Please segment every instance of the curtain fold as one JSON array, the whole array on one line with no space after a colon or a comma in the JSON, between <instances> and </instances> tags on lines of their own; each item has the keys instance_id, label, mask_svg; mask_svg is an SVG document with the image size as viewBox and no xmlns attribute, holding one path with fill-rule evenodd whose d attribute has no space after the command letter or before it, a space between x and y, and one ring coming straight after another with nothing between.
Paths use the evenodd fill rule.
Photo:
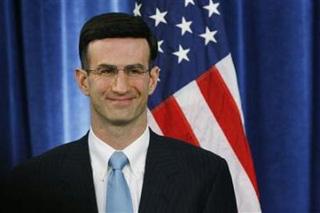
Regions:
<instances>
[{"instance_id":1,"label":"curtain fold","mask_svg":"<svg viewBox=\"0 0 320 213\"><path fill-rule=\"evenodd\" d=\"M311 199L311 211L315 212L320 210L320 201L319 203L320 195L320 134L320 74L320 11L320 1L315 1L313 5L313 18L311 21L313 25L313 29L312 33L313 37L313 41L311 46L313 55L313 65L312 69L313 71L312 76L313 82L313 86L312 93L313 91L312 116L313 120L312 131L312 142L311 147L312 153L311 162L310 166L312 170L311 173L311 178L308 184L310 185L311 191L310 195Z\"/></svg>"},{"instance_id":2,"label":"curtain fold","mask_svg":"<svg viewBox=\"0 0 320 213\"><path fill-rule=\"evenodd\" d=\"M0 171L1 177L15 164L31 156L30 148L28 117L28 109L26 105L27 100L26 95L25 74L23 71L23 46L21 40L22 36L21 34L20 11L17 2L11 1L1 1L0 16L0 27L1 25L0 40L1 49L0 64L1 70L0 75L1 105L0 110L1 116L0 129L2 136L0 159L1 164Z\"/></svg>"},{"instance_id":3,"label":"curtain fold","mask_svg":"<svg viewBox=\"0 0 320 213\"><path fill-rule=\"evenodd\" d=\"M228 38L238 77L248 139L251 147L260 190L260 199L263 212L303 212L320 211L320 87L320 2L312 0L285 0L281 1L213 0L220 3L219 8L224 15ZM96 14L109 11L133 11L134 0L72 0L68 1L48 0L13 1L3 0L0 4L0 89L1 93L0 104L0 129L2 136L0 155L0 177L7 173L10 168L26 159L39 154L55 146L78 138L89 129L89 111L88 100L80 92L74 80L74 69L80 65L78 57L78 38L80 29L85 20Z\"/></svg>"}]
</instances>

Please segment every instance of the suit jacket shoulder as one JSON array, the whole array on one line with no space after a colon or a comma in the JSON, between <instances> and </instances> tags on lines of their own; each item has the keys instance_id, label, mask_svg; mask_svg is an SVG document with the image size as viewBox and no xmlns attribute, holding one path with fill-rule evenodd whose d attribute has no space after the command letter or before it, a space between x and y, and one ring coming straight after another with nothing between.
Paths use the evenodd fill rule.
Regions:
<instances>
[{"instance_id":1,"label":"suit jacket shoulder","mask_svg":"<svg viewBox=\"0 0 320 213\"><path fill-rule=\"evenodd\" d=\"M139 212L237 212L236 204L233 186L231 178L227 164L225 160L219 156L211 152L175 139L157 135L151 132L150 143L147 156L144 181L140 205Z\"/></svg>"},{"instance_id":2,"label":"suit jacket shoulder","mask_svg":"<svg viewBox=\"0 0 320 213\"><path fill-rule=\"evenodd\" d=\"M90 160L86 135L79 140L62 145L47 152L39 156L33 158L14 168L7 179L5 190L6 208L9 212L40 212L97 212Z\"/></svg>"},{"instance_id":3,"label":"suit jacket shoulder","mask_svg":"<svg viewBox=\"0 0 320 213\"><path fill-rule=\"evenodd\" d=\"M168 160L174 160L173 165L179 168L185 173L194 174L197 176L200 174L205 173L209 176L211 176L207 174L213 174L220 173L221 169L228 168L226 161L221 157L212 152L193 145L183 141L168 137L156 135L157 134L152 133L150 146L148 152L149 156L150 155L157 152L162 152L162 158L168 158Z\"/></svg>"}]
</instances>

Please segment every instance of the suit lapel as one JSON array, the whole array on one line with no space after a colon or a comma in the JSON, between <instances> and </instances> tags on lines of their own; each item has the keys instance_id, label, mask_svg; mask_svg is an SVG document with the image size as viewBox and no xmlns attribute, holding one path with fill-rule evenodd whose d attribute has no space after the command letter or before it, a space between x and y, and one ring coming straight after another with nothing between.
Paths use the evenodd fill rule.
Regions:
<instances>
[{"instance_id":1,"label":"suit lapel","mask_svg":"<svg viewBox=\"0 0 320 213\"><path fill-rule=\"evenodd\" d=\"M61 174L61 184L64 188L62 189L67 199L66 204L69 207L76 209L81 209L81 212L98 212L97 209L93 178L90 160L88 145L88 135L86 135L78 141L74 143L72 147L68 151L63 161L63 168Z\"/></svg>"},{"instance_id":2,"label":"suit lapel","mask_svg":"<svg viewBox=\"0 0 320 213\"><path fill-rule=\"evenodd\" d=\"M141 197L139 209L139 213L146 212L153 212L157 209L161 209L168 204L168 202L170 199L172 191L175 187L174 186L179 180L179 170L175 162L175 158L170 149L166 149L166 141L161 137L150 131L150 142L147 154L145 169L144 179Z\"/></svg>"}]
</instances>

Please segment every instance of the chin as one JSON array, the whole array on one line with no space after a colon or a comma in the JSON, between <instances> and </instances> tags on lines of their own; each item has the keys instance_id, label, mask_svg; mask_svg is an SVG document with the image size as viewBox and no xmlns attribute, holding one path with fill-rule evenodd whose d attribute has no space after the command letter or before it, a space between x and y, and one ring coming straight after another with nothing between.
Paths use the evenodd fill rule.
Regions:
<instances>
[{"instance_id":1,"label":"chin","mask_svg":"<svg viewBox=\"0 0 320 213\"><path fill-rule=\"evenodd\" d=\"M144 120L143 112L136 114L126 113L118 114L118 116L115 115L107 117L106 118L111 125L118 126L125 126L131 124L137 123L141 123L142 120Z\"/></svg>"},{"instance_id":2,"label":"chin","mask_svg":"<svg viewBox=\"0 0 320 213\"><path fill-rule=\"evenodd\" d=\"M111 119L113 120L109 120L109 123L115 126L125 126L129 124L130 122L131 124L131 120L125 119Z\"/></svg>"}]
</instances>

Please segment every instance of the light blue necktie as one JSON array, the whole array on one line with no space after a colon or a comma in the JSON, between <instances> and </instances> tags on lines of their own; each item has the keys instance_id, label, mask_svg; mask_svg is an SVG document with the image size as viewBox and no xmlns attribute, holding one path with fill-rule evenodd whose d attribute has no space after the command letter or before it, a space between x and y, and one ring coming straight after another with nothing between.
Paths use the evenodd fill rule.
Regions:
<instances>
[{"instance_id":1,"label":"light blue necktie","mask_svg":"<svg viewBox=\"0 0 320 213\"><path fill-rule=\"evenodd\" d=\"M109 165L112 169L109 175L108 180L107 190L106 211L108 213L132 213L133 211L132 202L129 188L127 183L122 172L123 167L128 164L128 160L125 154L121 152L114 152L111 157L109 161Z\"/></svg>"}]
</instances>

